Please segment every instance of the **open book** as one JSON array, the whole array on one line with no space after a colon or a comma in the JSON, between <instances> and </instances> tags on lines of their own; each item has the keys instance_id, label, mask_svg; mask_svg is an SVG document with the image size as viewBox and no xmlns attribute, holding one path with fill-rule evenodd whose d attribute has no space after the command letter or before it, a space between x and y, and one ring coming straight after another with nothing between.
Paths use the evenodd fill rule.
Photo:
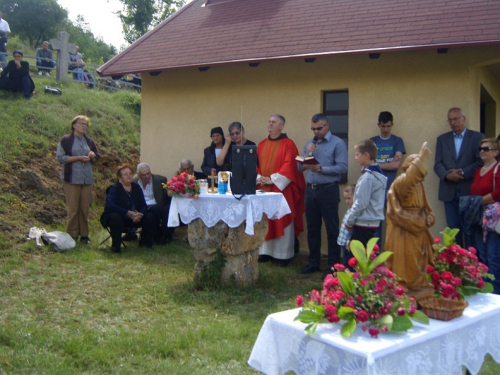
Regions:
<instances>
[{"instance_id":1,"label":"open book","mask_svg":"<svg viewBox=\"0 0 500 375\"><path fill-rule=\"evenodd\" d=\"M320 163L312 156L308 156L304 157L300 156L298 156L294 159L299 163L302 165L315 165Z\"/></svg>"}]
</instances>

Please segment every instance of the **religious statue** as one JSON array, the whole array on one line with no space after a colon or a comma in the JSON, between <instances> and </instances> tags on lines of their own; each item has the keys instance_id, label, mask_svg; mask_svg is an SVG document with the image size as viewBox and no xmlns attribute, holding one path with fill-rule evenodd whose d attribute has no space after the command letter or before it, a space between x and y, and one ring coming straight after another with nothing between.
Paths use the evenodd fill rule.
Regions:
<instances>
[{"instance_id":1,"label":"religious statue","mask_svg":"<svg viewBox=\"0 0 500 375\"><path fill-rule=\"evenodd\" d=\"M408 295L414 297L417 301L434 295L434 287L427 281L426 272L427 265L433 265L433 237L429 229L435 224L435 216L428 202L423 184L427 171L425 163L431 153L425 141L419 154L413 154L407 157L402 168L404 172L396 178L389 190L387 200L387 231L385 249L394 253L386 262L387 267L394 272L399 279L400 284Z\"/></svg>"}]
</instances>

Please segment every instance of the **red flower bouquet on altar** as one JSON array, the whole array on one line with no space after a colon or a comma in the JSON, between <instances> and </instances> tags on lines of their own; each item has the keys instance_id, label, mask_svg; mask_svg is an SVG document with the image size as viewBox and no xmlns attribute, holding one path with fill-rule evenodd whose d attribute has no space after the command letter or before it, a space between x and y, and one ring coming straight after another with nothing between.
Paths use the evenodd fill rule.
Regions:
<instances>
[{"instance_id":1,"label":"red flower bouquet on altar","mask_svg":"<svg viewBox=\"0 0 500 375\"><path fill-rule=\"evenodd\" d=\"M350 246L354 258L350 258L349 265L354 268L355 272L348 271L343 265L337 264L333 267L337 270L332 275L328 275L325 279L322 291L312 290L308 297L308 301L302 296L297 296L296 304L303 309L295 319L308 324L305 331L310 337L316 330L319 323L336 323L342 320L346 321L341 330L342 337L351 337L357 324L361 324L363 330L368 332L372 337L377 337L380 332L391 331L406 331L413 326L411 319L428 325L428 317L418 310L414 300L407 297L402 287L397 284L395 275L382 264L393 252L384 252L377 256L378 247L376 243L378 239L373 237L368 243L366 251L360 241L352 240Z\"/></svg>"},{"instance_id":2,"label":"red flower bouquet on altar","mask_svg":"<svg viewBox=\"0 0 500 375\"><path fill-rule=\"evenodd\" d=\"M181 195L186 196L190 198L197 198L200 192L200 188L199 181L193 176L183 171L180 175L172 177L172 179L165 184L163 184L163 187L171 191L175 195Z\"/></svg>"},{"instance_id":3,"label":"red flower bouquet on altar","mask_svg":"<svg viewBox=\"0 0 500 375\"><path fill-rule=\"evenodd\" d=\"M491 293L493 289L492 283L484 282L483 277L493 279L492 275L488 273L488 267L479 261L476 254L476 250L472 246L467 250L455 244L455 237L459 230L447 228L442 232L443 238L443 242L438 238L435 239L435 266L427 266L427 276L429 281L433 284L435 291L435 297L454 300L463 300L465 296L473 295L479 292L484 293Z\"/></svg>"}]
</instances>

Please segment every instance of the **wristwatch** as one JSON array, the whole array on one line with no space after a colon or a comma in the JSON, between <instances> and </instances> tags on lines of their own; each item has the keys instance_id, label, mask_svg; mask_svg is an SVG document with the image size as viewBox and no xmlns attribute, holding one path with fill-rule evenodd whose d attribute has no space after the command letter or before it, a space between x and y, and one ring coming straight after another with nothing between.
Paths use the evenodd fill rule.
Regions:
<instances>
[{"instance_id":1,"label":"wristwatch","mask_svg":"<svg viewBox=\"0 0 500 375\"><path fill-rule=\"evenodd\" d=\"M319 167L318 172L322 172L322 168L320 164Z\"/></svg>"}]
</instances>

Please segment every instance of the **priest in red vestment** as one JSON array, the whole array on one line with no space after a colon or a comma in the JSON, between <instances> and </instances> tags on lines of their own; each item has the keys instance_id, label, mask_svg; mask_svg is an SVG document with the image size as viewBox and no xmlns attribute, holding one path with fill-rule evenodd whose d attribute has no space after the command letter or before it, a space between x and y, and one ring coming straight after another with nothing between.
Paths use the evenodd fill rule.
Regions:
<instances>
[{"instance_id":1,"label":"priest in red vestment","mask_svg":"<svg viewBox=\"0 0 500 375\"><path fill-rule=\"evenodd\" d=\"M304 197L305 185L303 174L298 171L295 157L299 154L295 143L282 132L285 125L285 120L283 116L275 114L270 117L268 126L269 136L259 143L257 150L259 159L258 174L258 180L259 188L267 192L281 192L284 196L292 213L277 220L268 220L269 230L264 242L259 251L259 261L265 261L275 258L280 266L286 266L294 255L295 240L303 230Z\"/></svg>"}]
</instances>

